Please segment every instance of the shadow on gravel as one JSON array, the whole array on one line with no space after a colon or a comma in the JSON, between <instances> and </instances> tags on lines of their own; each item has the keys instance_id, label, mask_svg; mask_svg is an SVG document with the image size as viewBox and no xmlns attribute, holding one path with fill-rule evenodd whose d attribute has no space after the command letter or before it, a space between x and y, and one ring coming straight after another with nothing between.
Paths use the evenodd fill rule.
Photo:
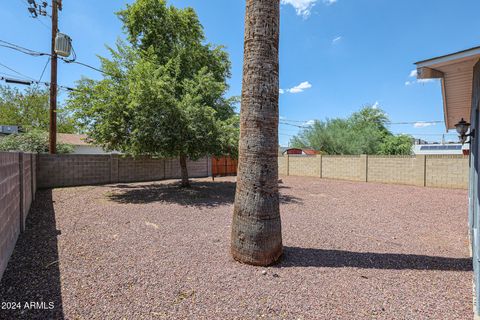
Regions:
<instances>
[{"instance_id":1,"label":"shadow on gravel","mask_svg":"<svg viewBox=\"0 0 480 320\"><path fill-rule=\"evenodd\" d=\"M56 228L56 223L51 190L39 190L26 222L26 231L20 235L13 253L0 283L0 303L9 302L20 303L20 309L14 310L0 310L0 319L64 319L61 291L60 273L58 259L57 237L60 233Z\"/></svg>"},{"instance_id":2,"label":"shadow on gravel","mask_svg":"<svg viewBox=\"0 0 480 320\"><path fill-rule=\"evenodd\" d=\"M418 270L464 271L472 271L472 263L471 259L465 258L454 258L407 254L351 252L347 251L292 247L284 247L284 254L282 260L276 267L280 268L295 267L325 267L336 268L349 267L369 269Z\"/></svg>"},{"instance_id":3,"label":"shadow on gravel","mask_svg":"<svg viewBox=\"0 0 480 320\"><path fill-rule=\"evenodd\" d=\"M145 204L157 202L162 202L179 204L185 206L208 207L214 207L231 204L234 202L236 183L229 181L223 181L201 182L191 181L191 188L180 188L178 183L154 183L141 185L127 184L121 184L113 186L113 190L105 195L112 201L123 204ZM301 203L300 199L296 197L288 195L280 195L280 201L282 204L291 203Z\"/></svg>"}]
</instances>

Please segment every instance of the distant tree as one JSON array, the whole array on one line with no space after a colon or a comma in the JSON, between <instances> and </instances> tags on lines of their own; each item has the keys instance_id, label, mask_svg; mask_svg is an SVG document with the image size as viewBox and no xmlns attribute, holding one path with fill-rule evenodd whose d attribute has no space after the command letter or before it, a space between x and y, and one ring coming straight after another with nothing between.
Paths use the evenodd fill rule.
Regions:
<instances>
[{"instance_id":1,"label":"distant tree","mask_svg":"<svg viewBox=\"0 0 480 320\"><path fill-rule=\"evenodd\" d=\"M383 110L377 106L368 105L363 107L358 111L352 114L349 119L355 129L364 128L366 127L375 129L386 134L390 133L389 132L386 126L389 122L389 118Z\"/></svg>"},{"instance_id":2,"label":"distant tree","mask_svg":"<svg viewBox=\"0 0 480 320\"><path fill-rule=\"evenodd\" d=\"M49 91L43 88L33 88L29 87L23 91L7 86L0 86L0 125L19 125L26 130L37 129L47 131L49 127ZM57 111L57 131L61 133L73 133L77 131L77 125L74 120L62 106L60 105Z\"/></svg>"},{"instance_id":3,"label":"distant tree","mask_svg":"<svg viewBox=\"0 0 480 320\"><path fill-rule=\"evenodd\" d=\"M328 154L377 154L384 137L390 134L385 126L388 122L388 118L381 109L368 106L363 108L346 119L328 119L325 121L315 121L313 125L305 129L291 140L291 146L299 148L311 148L322 151Z\"/></svg>"},{"instance_id":4,"label":"distant tree","mask_svg":"<svg viewBox=\"0 0 480 320\"><path fill-rule=\"evenodd\" d=\"M413 137L408 135L398 135L396 136L387 136L384 140L380 147L380 154L387 155L412 155Z\"/></svg>"},{"instance_id":5,"label":"distant tree","mask_svg":"<svg viewBox=\"0 0 480 320\"><path fill-rule=\"evenodd\" d=\"M103 80L82 79L78 84L78 90L72 93L69 100L69 107L91 138L108 150L117 150L134 155L149 155L179 158L182 176L182 186L189 186L187 158L195 160L208 154L219 155L229 153L236 154L238 135L238 119L233 112L237 99L227 99L225 95L228 88L226 81L230 74L230 64L227 53L223 49L206 43L203 29L194 10L190 8L180 9L166 5L166 0L138 0L118 13L127 36L128 43L118 41L115 49L109 47L112 59L100 58L105 76Z\"/></svg>"},{"instance_id":6,"label":"distant tree","mask_svg":"<svg viewBox=\"0 0 480 320\"><path fill-rule=\"evenodd\" d=\"M48 134L45 132L37 129L33 129L25 133L19 134L15 134L9 135L0 139L0 151L17 151L39 153L47 153L49 148L49 141ZM69 153L73 152L73 147L72 145L57 143L57 153L62 154Z\"/></svg>"},{"instance_id":7,"label":"distant tree","mask_svg":"<svg viewBox=\"0 0 480 320\"><path fill-rule=\"evenodd\" d=\"M354 113L346 119L328 119L325 121L315 121L314 124L303 130L296 136L291 139L291 146L298 148L312 148L330 154L350 155L359 154L379 154L381 146L385 138L392 135L386 127L389 121L388 117L382 109L372 106L365 106L359 111Z\"/></svg>"}]
</instances>

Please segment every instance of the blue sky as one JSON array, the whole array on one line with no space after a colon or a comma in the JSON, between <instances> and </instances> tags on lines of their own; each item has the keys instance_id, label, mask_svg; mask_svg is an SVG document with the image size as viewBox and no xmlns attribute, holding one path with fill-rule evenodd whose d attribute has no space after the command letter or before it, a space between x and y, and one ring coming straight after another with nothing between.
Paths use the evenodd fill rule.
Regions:
<instances>
[{"instance_id":1,"label":"blue sky","mask_svg":"<svg viewBox=\"0 0 480 320\"><path fill-rule=\"evenodd\" d=\"M298 124L312 120L347 116L367 104L375 104L383 108L394 122L409 122L443 120L440 83L436 82L419 83L411 74L414 62L480 45L480 29L478 25L479 2L475 0L450 1L446 0L282 0L281 17L280 82L283 93L280 97L280 113L282 121ZM64 9L60 14L59 29L72 37L78 60L95 66L99 65L96 55L107 55L105 44L113 45L117 37L123 37L121 25L114 13L131 1L64 0ZM209 42L226 46L233 64L229 95L239 95L241 91L243 44L243 20L245 1L221 0L169 0L170 4L181 7L190 6L196 10L204 27ZM0 39L39 51L48 52L50 35L48 18L31 19L27 10L26 0L9 0L2 4L0 15ZM47 57L32 57L0 47L0 63L38 80L47 61ZM445 128L443 124L420 123L416 125L392 125L391 130L396 133L408 133L431 141L440 140ZM59 84L71 86L82 76L100 79L101 74L81 66L59 63ZM281 124L280 129L280 143L287 146L291 136L298 132L299 128ZM16 74L0 65L0 74ZM43 80L49 81L48 68ZM448 139L456 138L452 134Z\"/></svg>"}]
</instances>

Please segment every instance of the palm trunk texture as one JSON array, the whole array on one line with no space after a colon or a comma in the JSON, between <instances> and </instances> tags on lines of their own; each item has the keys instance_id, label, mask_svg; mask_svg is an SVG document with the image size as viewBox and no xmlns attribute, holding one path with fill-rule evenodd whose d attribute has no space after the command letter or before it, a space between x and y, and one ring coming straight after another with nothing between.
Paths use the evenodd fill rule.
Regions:
<instances>
[{"instance_id":1,"label":"palm trunk texture","mask_svg":"<svg viewBox=\"0 0 480 320\"><path fill-rule=\"evenodd\" d=\"M231 252L235 260L252 265L266 266L275 263L283 253L278 186L278 133L279 63L279 44L280 0L246 0L246 6L243 74L239 155L239 167L232 225L231 244Z\"/></svg>"}]
</instances>

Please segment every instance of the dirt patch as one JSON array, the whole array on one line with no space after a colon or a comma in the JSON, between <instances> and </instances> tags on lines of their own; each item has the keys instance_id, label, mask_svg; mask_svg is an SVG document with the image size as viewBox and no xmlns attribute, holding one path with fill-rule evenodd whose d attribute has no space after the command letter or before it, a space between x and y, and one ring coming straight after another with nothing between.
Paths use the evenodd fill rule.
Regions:
<instances>
[{"instance_id":1,"label":"dirt patch","mask_svg":"<svg viewBox=\"0 0 480 320\"><path fill-rule=\"evenodd\" d=\"M235 186L234 179L195 179L191 190L180 189L174 181L40 191L27 223L27 232L22 235L0 286L1 301L37 301L54 302L54 310L0 311L0 318L105 319L256 319L468 319L472 317L472 275L467 242L467 191L324 180L314 178L284 177L281 190L283 234L285 249L283 259L278 265L268 268L251 267L234 262L229 255L229 236Z\"/></svg>"}]
</instances>

